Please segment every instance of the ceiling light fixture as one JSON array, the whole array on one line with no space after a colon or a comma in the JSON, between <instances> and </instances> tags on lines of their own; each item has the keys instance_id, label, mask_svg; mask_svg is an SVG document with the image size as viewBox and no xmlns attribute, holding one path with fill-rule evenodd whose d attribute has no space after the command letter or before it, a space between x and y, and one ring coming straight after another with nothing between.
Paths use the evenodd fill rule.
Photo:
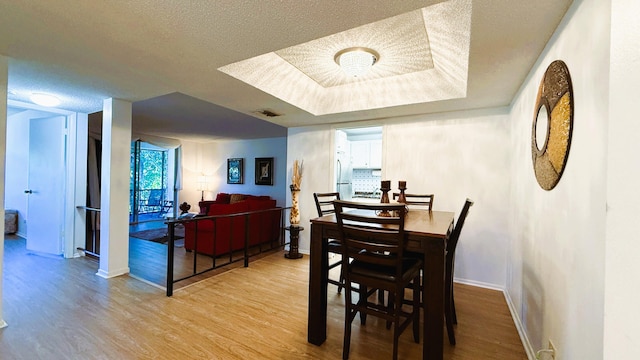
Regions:
<instances>
[{"instance_id":1,"label":"ceiling light fixture","mask_svg":"<svg viewBox=\"0 0 640 360\"><path fill-rule=\"evenodd\" d=\"M372 49L360 47L354 47L341 50L335 55L334 60L348 76L358 77L366 74L370 69L379 59L379 54Z\"/></svg>"},{"instance_id":2,"label":"ceiling light fixture","mask_svg":"<svg viewBox=\"0 0 640 360\"><path fill-rule=\"evenodd\" d=\"M30 100L36 104L47 107L53 107L58 106L61 102L58 98L52 95L41 93L34 93L30 96Z\"/></svg>"}]
</instances>

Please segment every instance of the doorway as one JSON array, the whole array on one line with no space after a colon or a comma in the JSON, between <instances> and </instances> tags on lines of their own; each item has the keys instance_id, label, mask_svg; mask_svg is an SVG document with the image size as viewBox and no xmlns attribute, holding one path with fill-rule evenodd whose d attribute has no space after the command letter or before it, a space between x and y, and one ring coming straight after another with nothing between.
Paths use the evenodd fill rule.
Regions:
<instances>
[{"instance_id":1,"label":"doorway","mask_svg":"<svg viewBox=\"0 0 640 360\"><path fill-rule=\"evenodd\" d=\"M368 199L379 200L381 195L380 184L382 169L382 135L383 129L380 125L375 127L343 128L336 130L335 142L336 146L335 153L335 191L340 192L340 198L348 200L355 199L362 201Z\"/></svg>"},{"instance_id":2,"label":"doorway","mask_svg":"<svg viewBox=\"0 0 640 360\"><path fill-rule=\"evenodd\" d=\"M26 239L27 250L37 253L68 257L75 257L76 252L73 222L74 211L72 198L68 190L75 178L75 168L67 166L75 149L70 139L75 136L77 114L69 111L48 108L15 101L8 101L7 114L7 129L5 163L5 209L16 210L18 219L17 235Z\"/></svg>"}]
</instances>

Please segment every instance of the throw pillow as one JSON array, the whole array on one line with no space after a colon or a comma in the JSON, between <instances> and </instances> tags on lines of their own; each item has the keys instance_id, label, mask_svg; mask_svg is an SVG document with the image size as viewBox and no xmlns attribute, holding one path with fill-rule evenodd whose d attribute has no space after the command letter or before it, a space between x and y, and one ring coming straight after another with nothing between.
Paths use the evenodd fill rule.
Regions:
<instances>
[{"instance_id":1,"label":"throw pillow","mask_svg":"<svg viewBox=\"0 0 640 360\"><path fill-rule=\"evenodd\" d=\"M221 204L229 204L230 202L231 195L226 193L218 193L215 202Z\"/></svg>"},{"instance_id":2,"label":"throw pillow","mask_svg":"<svg viewBox=\"0 0 640 360\"><path fill-rule=\"evenodd\" d=\"M241 194L231 194L229 203L231 204L242 201L245 199L245 195Z\"/></svg>"}]
</instances>

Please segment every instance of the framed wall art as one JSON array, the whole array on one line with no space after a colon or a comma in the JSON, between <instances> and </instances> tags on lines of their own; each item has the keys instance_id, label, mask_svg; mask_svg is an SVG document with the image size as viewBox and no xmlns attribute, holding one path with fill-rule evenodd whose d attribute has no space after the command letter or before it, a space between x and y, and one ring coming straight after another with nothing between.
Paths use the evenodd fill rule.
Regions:
<instances>
[{"instance_id":1,"label":"framed wall art","mask_svg":"<svg viewBox=\"0 0 640 360\"><path fill-rule=\"evenodd\" d=\"M243 158L231 158L227 160L227 184L244 184L243 171Z\"/></svg>"},{"instance_id":2,"label":"framed wall art","mask_svg":"<svg viewBox=\"0 0 640 360\"><path fill-rule=\"evenodd\" d=\"M255 185L273 185L273 165L274 157L268 158L255 158Z\"/></svg>"}]
</instances>

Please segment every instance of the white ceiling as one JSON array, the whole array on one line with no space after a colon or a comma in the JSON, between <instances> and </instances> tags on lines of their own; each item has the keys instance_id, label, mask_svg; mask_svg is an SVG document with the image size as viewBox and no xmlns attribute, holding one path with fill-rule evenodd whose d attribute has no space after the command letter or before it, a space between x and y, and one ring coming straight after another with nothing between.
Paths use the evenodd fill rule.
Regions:
<instances>
[{"instance_id":1,"label":"white ceiling","mask_svg":"<svg viewBox=\"0 0 640 360\"><path fill-rule=\"evenodd\" d=\"M134 130L155 135L204 141L220 137L251 138L283 133L285 127L376 119L409 115L510 105L512 99L572 1L568 0L472 0L466 96L448 100L434 100L404 105L323 115L314 115L218 70L223 66L296 46L443 2L434 0L422 1L355 0L351 1L242 0L192 1L150 0L124 1L109 0L0 0L0 54L9 57L9 100L27 101L30 92L47 92L61 97L63 109L85 112L101 111L103 98L118 98L134 102ZM265 108L283 116L268 118L254 113ZM257 74L279 80L271 73ZM291 86L291 93L303 91Z\"/></svg>"}]
</instances>

